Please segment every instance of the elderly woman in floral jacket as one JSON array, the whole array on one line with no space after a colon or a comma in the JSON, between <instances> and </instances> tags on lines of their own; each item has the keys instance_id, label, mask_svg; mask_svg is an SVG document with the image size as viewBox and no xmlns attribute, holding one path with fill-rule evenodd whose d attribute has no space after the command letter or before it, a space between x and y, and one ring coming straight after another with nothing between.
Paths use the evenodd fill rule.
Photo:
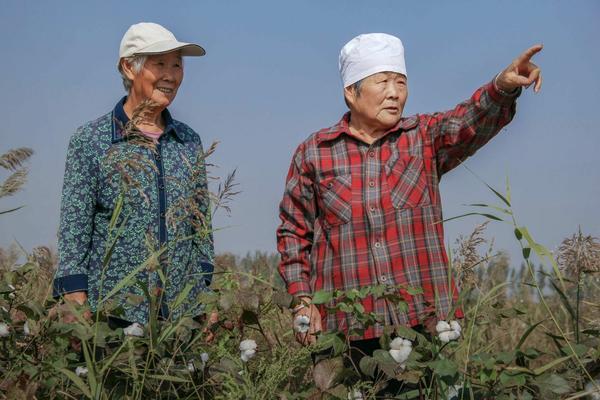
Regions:
<instances>
[{"instance_id":1,"label":"elderly woman in floral jacket","mask_svg":"<svg viewBox=\"0 0 600 400\"><path fill-rule=\"evenodd\" d=\"M157 314L163 318L176 318L182 315L198 316L202 310L198 297L210 285L213 268L213 251L204 155L200 138L189 126L172 118L167 108L173 102L183 78L183 56L202 56L206 51L196 44L179 42L170 31L155 23L140 23L131 26L122 39L118 67L127 93L110 112L80 127L71 138L68 149L62 197L59 243L60 262L54 281L54 296L81 304L88 301L92 310L96 310L109 297L124 309L118 321L143 324L148 321L150 309L145 291L158 297ZM184 301L174 301L183 292Z\"/></svg>"}]
</instances>

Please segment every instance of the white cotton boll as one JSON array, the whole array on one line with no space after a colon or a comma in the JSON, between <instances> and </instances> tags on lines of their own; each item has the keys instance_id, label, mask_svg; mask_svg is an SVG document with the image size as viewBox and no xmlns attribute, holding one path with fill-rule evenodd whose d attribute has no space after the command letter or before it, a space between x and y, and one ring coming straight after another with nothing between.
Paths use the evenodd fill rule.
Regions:
<instances>
[{"instance_id":1,"label":"white cotton boll","mask_svg":"<svg viewBox=\"0 0 600 400\"><path fill-rule=\"evenodd\" d=\"M585 391L587 392L591 392L588 397L589 399L594 400L600 400L600 389L597 389L597 386L600 386L600 380L596 380L594 385L594 382L588 382L585 386Z\"/></svg>"},{"instance_id":2,"label":"white cotton boll","mask_svg":"<svg viewBox=\"0 0 600 400\"><path fill-rule=\"evenodd\" d=\"M257 347L257 345L255 341L251 339L246 339L241 342L239 347L240 351L240 358L241 358L243 362L248 362L251 358L255 356Z\"/></svg>"},{"instance_id":3,"label":"white cotton boll","mask_svg":"<svg viewBox=\"0 0 600 400\"><path fill-rule=\"evenodd\" d=\"M450 324L451 329L460 333L461 331L461 327L458 321L453 320L452 322L451 320L449 326Z\"/></svg>"},{"instance_id":4,"label":"white cotton boll","mask_svg":"<svg viewBox=\"0 0 600 400\"><path fill-rule=\"evenodd\" d=\"M195 372L195 367L193 361L189 361L187 364L187 370L191 373Z\"/></svg>"},{"instance_id":5,"label":"white cotton boll","mask_svg":"<svg viewBox=\"0 0 600 400\"><path fill-rule=\"evenodd\" d=\"M16 298L16 294L15 296L14 292L12 292L8 294L8 298L10 299L14 299Z\"/></svg>"},{"instance_id":6,"label":"white cotton boll","mask_svg":"<svg viewBox=\"0 0 600 400\"><path fill-rule=\"evenodd\" d=\"M252 358L253 358L256 353L256 351L254 350L244 350L246 351L242 351L240 357L241 358L243 362L247 362Z\"/></svg>"},{"instance_id":7,"label":"white cotton boll","mask_svg":"<svg viewBox=\"0 0 600 400\"><path fill-rule=\"evenodd\" d=\"M8 286L11 291L12 289L12 291L16 290L15 286L14 286L11 284L8 285Z\"/></svg>"},{"instance_id":8,"label":"white cotton boll","mask_svg":"<svg viewBox=\"0 0 600 400\"><path fill-rule=\"evenodd\" d=\"M8 337L10 334L10 330L9 326L5 323L4 322L0 322L0 337Z\"/></svg>"},{"instance_id":9,"label":"white cotton boll","mask_svg":"<svg viewBox=\"0 0 600 400\"><path fill-rule=\"evenodd\" d=\"M404 342L403 338L397 337L398 338L394 338L390 344L390 348L396 350L398 350L404 346Z\"/></svg>"},{"instance_id":10,"label":"white cotton boll","mask_svg":"<svg viewBox=\"0 0 600 400\"><path fill-rule=\"evenodd\" d=\"M456 331L454 330L449 332L449 336L450 340L457 340L460 336L461 335L460 331Z\"/></svg>"},{"instance_id":11,"label":"white cotton boll","mask_svg":"<svg viewBox=\"0 0 600 400\"><path fill-rule=\"evenodd\" d=\"M403 346L399 349L391 349L390 348L389 353L392 357L397 363L402 364L408 359L412 351L412 347L410 346Z\"/></svg>"},{"instance_id":12,"label":"white cotton boll","mask_svg":"<svg viewBox=\"0 0 600 400\"><path fill-rule=\"evenodd\" d=\"M362 392L356 389L355 389L352 391L348 392L347 397L348 400L364 400L364 398Z\"/></svg>"},{"instance_id":13,"label":"white cotton boll","mask_svg":"<svg viewBox=\"0 0 600 400\"><path fill-rule=\"evenodd\" d=\"M443 331L438 334L439 339L444 343L447 343L452 340L451 337L451 333L452 335L454 331Z\"/></svg>"},{"instance_id":14,"label":"white cotton boll","mask_svg":"<svg viewBox=\"0 0 600 400\"><path fill-rule=\"evenodd\" d=\"M207 363L209 359L209 357L208 353L204 352L205 353L201 353L200 357L202 362L205 363Z\"/></svg>"},{"instance_id":15,"label":"white cotton boll","mask_svg":"<svg viewBox=\"0 0 600 400\"><path fill-rule=\"evenodd\" d=\"M294 318L294 330L299 333L305 333L309 331L310 327L310 319L308 316L304 315L299 315Z\"/></svg>"},{"instance_id":16,"label":"white cotton boll","mask_svg":"<svg viewBox=\"0 0 600 400\"><path fill-rule=\"evenodd\" d=\"M446 332L444 331L449 331L452 329L448 323L446 321L440 320L436 325L436 331L439 333Z\"/></svg>"},{"instance_id":17,"label":"white cotton boll","mask_svg":"<svg viewBox=\"0 0 600 400\"><path fill-rule=\"evenodd\" d=\"M255 350L257 349L257 345L255 341L251 339L246 339L242 341L241 342L239 347L240 351L249 350Z\"/></svg>"},{"instance_id":18,"label":"white cotton boll","mask_svg":"<svg viewBox=\"0 0 600 400\"><path fill-rule=\"evenodd\" d=\"M75 373L77 376L81 377L85 377L88 373L88 368L86 367L82 367L80 366L76 368Z\"/></svg>"},{"instance_id":19,"label":"white cotton boll","mask_svg":"<svg viewBox=\"0 0 600 400\"><path fill-rule=\"evenodd\" d=\"M28 322L27 320L23 326L23 332L25 336L29 336L31 334Z\"/></svg>"},{"instance_id":20,"label":"white cotton boll","mask_svg":"<svg viewBox=\"0 0 600 400\"><path fill-rule=\"evenodd\" d=\"M123 329L124 334L127 336L143 337L144 335L144 329L142 325L136 322Z\"/></svg>"},{"instance_id":21,"label":"white cotton boll","mask_svg":"<svg viewBox=\"0 0 600 400\"><path fill-rule=\"evenodd\" d=\"M409 340L408 339L404 339L403 342L403 346L407 347L411 347L412 349L412 342Z\"/></svg>"}]
</instances>

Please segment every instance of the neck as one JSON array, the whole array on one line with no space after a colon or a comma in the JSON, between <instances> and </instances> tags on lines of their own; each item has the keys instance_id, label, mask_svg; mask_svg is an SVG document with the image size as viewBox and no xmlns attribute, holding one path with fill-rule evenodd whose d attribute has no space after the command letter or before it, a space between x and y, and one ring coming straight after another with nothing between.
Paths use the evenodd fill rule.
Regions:
<instances>
[{"instance_id":1,"label":"neck","mask_svg":"<svg viewBox=\"0 0 600 400\"><path fill-rule=\"evenodd\" d=\"M164 129L164 122L162 116L163 107L148 107L140 113L136 121L134 121L135 125L141 130L148 132L162 132ZM123 107L124 111L129 119L131 120L136 112L141 103L142 105L143 99L130 92Z\"/></svg>"},{"instance_id":2,"label":"neck","mask_svg":"<svg viewBox=\"0 0 600 400\"><path fill-rule=\"evenodd\" d=\"M349 125L350 132L355 136L366 143L371 144L380 138L386 133L388 129L380 127L376 127L370 124L366 121L353 117L351 112L350 116Z\"/></svg>"}]
</instances>

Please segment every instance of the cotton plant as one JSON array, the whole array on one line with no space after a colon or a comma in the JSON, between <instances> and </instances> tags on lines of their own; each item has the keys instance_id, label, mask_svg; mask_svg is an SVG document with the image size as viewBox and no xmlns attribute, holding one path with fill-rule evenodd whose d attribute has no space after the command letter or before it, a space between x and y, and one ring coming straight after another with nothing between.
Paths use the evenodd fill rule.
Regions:
<instances>
[{"instance_id":1,"label":"cotton plant","mask_svg":"<svg viewBox=\"0 0 600 400\"><path fill-rule=\"evenodd\" d=\"M413 349L412 347L412 343L410 340L399 337L395 337L390 344L390 348L389 353L394 360L403 368L405 368L405 364L409 357Z\"/></svg>"},{"instance_id":2,"label":"cotton plant","mask_svg":"<svg viewBox=\"0 0 600 400\"><path fill-rule=\"evenodd\" d=\"M123 329L124 334L125 336L138 337L143 337L144 335L144 329L142 325L136 322L134 322L134 323Z\"/></svg>"},{"instance_id":3,"label":"cotton plant","mask_svg":"<svg viewBox=\"0 0 600 400\"><path fill-rule=\"evenodd\" d=\"M436 324L436 330L438 334L438 338L444 343L448 343L448 342L457 340L461 335L461 326L457 321L453 320L449 322L441 320Z\"/></svg>"},{"instance_id":4,"label":"cotton plant","mask_svg":"<svg viewBox=\"0 0 600 400\"><path fill-rule=\"evenodd\" d=\"M589 397L588 398L592 400L600 400L600 390L596 388L600 385L600 379L598 379L594 382L590 381L585 386L585 391L589 393Z\"/></svg>"},{"instance_id":5,"label":"cotton plant","mask_svg":"<svg viewBox=\"0 0 600 400\"><path fill-rule=\"evenodd\" d=\"M360 390L356 389L350 389L352 390L348 392L347 397L348 400L364 400L364 398L363 394Z\"/></svg>"},{"instance_id":6,"label":"cotton plant","mask_svg":"<svg viewBox=\"0 0 600 400\"><path fill-rule=\"evenodd\" d=\"M299 333L305 333L309 331L310 325L310 319L308 316L304 315L299 315L294 318L293 327L294 325L294 330Z\"/></svg>"},{"instance_id":7,"label":"cotton plant","mask_svg":"<svg viewBox=\"0 0 600 400\"><path fill-rule=\"evenodd\" d=\"M0 338L7 337L10 335L10 329L9 325L3 322L0 322Z\"/></svg>"},{"instance_id":8,"label":"cotton plant","mask_svg":"<svg viewBox=\"0 0 600 400\"><path fill-rule=\"evenodd\" d=\"M257 345L255 341L251 339L246 339L241 342L239 347L240 351L240 358L241 358L243 362L247 362L256 355Z\"/></svg>"}]
</instances>

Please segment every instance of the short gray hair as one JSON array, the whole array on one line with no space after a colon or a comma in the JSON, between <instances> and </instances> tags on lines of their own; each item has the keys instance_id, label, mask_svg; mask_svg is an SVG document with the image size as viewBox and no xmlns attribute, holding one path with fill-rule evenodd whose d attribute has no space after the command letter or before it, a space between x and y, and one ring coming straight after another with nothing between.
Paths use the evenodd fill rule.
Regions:
<instances>
[{"instance_id":1,"label":"short gray hair","mask_svg":"<svg viewBox=\"0 0 600 400\"><path fill-rule=\"evenodd\" d=\"M137 74L141 71L147 59L147 55L136 55L122 59L127 62L131 67L134 73ZM122 68L122 60L119 64L118 69L121 75L122 80L125 91L129 93L133 82L125 74Z\"/></svg>"},{"instance_id":2,"label":"short gray hair","mask_svg":"<svg viewBox=\"0 0 600 400\"><path fill-rule=\"evenodd\" d=\"M361 96L360 95L361 87L363 82L365 78L362 79L356 82L349 86L353 88L355 92L357 97ZM344 96L344 100L348 108L350 108L350 105L345 95Z\"/></svg>"}]
</instances>

